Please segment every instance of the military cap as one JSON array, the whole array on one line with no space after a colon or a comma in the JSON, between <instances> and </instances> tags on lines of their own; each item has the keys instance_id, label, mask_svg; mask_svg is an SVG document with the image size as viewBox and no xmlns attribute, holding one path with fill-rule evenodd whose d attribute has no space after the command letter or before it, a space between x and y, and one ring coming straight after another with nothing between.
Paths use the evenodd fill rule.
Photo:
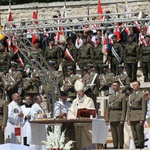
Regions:
<instances>
[{"instance_id":1,"label":"military cap","mask_svg":"<svg viewBox=\"0 0 150 150\"><path fill-rule=\"evenodd\" d=\"M87 36L85 35L81 37L83 38L81 39L87 39Z\"/></svg>"},{"instance_id":2,"label":"military cap","mask_svg":"<svg viewBox=\"0 0 150 150\"><path fill-rule=\"evenodd\" d=\"M11 67L17 67L18 63L13 61L11 63Z\"/></svg>"},{"instance_id":3,"label":"military cap","mask_svg":"<svg viewBox=\"0 0 150 150\"><path fill-rule=\"evenodd\" d=\"M97 39L99 40L103 38L100 36L96 36L96 40Z\"/></svg>"},{"instance_id":4,"label":"military cap","mask_svg":"<svg viewBox=\"0 0 150 150\"><path fill-rule=\"evenodd\" d=\"M103 68L108 68L109 67L106 63L105 65L104 63Z\"/></svg>"},{"instance_id":5,"label":"military cap","mask_svg":"<svg viewBox=\"0 0 150 150\"><path fill-rule=\"evenodd\" d=\"M133 37L135 36L132 34L131 34L127 36L128 38Z\"/></svg>"},{"instance_id":6,"label":"military cap","mask_svg":"<svg viewBox=\"0 0 150 150\"><path fill-rule=\"evenodd\" d=\"M150 38L150 34L147 34L143 37L146 38L146 37Z\"/></svg>"},{"instance_id":7,"label":"military cap","mask_svg":"<svg viewBox=\"0 0 150 150\"><path fill-rule=\"evenodd\" d=\"M117 35L116 34L112 34L114 35L110 38L117 38Z\"/></svg>"},{"instance_id":8,"label":"military cap","mask_svg":"<svg viewBox=\"0 0 150 150\"><path fill-rule=\"evenodd\" d=\"M61 91L61 96L68 96L68 93L64 91Z\"/></svg>"},{"instance_id":9,"label":"military cap","mask_svg":"<svg viewBox=\"0 0 150 150\"><path fill-rule=\"evenodd\" d=\"M48 61L49 66L55 66L55 62L50 60L49 63Z\"/></svg>"},{"instance_id":10,"label":"military cap","mask_svg":"<svg viewBox=\"0 0 150 150\"><path fill-rule=\"evenodd\" d=\"M87 67L87 69L93 68L94 67L93 64L88 64Z\"/></svg>"},{"instance_id":11,"label":"military cap","mask_svg":"<svg viewBox=\"0 0 150 150\"><path fill-rule=\"evenodd\" d=\"M118 65L119 70L120 69L124 69L124 66L122 65Z\"/></svg>"},{"instance_id":12,"label":"military cap","mask_svg":"<svg viewBox=\"0 0 150 150\"><path fill-rule=\"evenodd\" d=\"M74 67L70 66L68 66L67 69L67 71L73 71L74 69Z\"/></svg>"}]
</instances>

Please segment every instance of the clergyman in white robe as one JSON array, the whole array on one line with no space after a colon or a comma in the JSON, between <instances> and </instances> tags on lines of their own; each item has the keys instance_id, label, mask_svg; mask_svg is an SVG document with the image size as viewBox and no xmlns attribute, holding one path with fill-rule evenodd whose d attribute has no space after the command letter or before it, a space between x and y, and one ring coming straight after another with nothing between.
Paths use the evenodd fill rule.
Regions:
<instances>
[{"instance_id":1,"label":"clergyman in white robe","mask_svg":"<svg viewBox=\"0 0 150 150\"><path fill-rule=\"evenodd\" d=\"M22 136L20 127L21 127L23 120L23 114L21 108L18 103L20 99L19 95L20 94L17 93L13 94L12 98L13 100L8 106L8 117L6 129L5 136L5 142L8 143L6 142L15 143L19 143L20 145L21 141L21 136ZM9 140L8 142L8 138L10 138Z\"/></svg>"},{"instance_id":2,"label":"clergyman in white robe","mask_svg":"<svg viewBox=\"0 0 150 150\"><path fill-rule=\"evenodd\" d=\"M77 98L73 100L72 106L71 107L68 112L68 119L77 119L77 113L78 109L83 108L90 108L95 109L94 103L92 99L91 98L86 96L83 91L84 87L83 83L81 81L77 80L75 84L75 88L77 92ZM89 150L92 143L92 136L91 132L92 128L92 125L88 123L86 124L77 124L79 123L75 124L76 141L76 143L77 149L88 148L89 146Z\"/></svg>"}]
</instances>

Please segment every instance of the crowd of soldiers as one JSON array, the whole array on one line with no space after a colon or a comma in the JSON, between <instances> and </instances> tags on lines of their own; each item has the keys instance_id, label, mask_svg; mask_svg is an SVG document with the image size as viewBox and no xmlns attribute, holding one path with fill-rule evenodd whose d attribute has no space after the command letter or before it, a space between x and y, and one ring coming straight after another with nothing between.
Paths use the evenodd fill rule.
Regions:
<instances>
[{"instance_id":1,"label":"crowd of soldiers","mask_svg":"<svg viewBox=\"0 0 150 150\"><path fill-rule=\"evenodd\" d=\"M43 87L44 80L40 77L39 71L40 69L37 64L38 61L43 68L49 72L49 77L51 81L56 81L55 88L60 91L66 91L68 94L68 99L71 103L76 97L76 92L74 88L74 84L77 80L81 80L85 86L84 92L85 90L86 95L92 98L98 112L98 105L96 102L97 96L107 96L113 94L114 90L111 85L116 81L122 87L119 90L120 93L124 93L127 97L132 91L130 85L131 82L137 81L137 65L140 60L140 65L143 72L145 82L149 82L149 73L150 43L150 36L143 32L144 28L141 28L140 36L141 34L145 43L141 43L138 37L139 33L134 33L134 27L129 27L130 34L128 36L123 30L121 33L121 40L117 42L117 35L114 34L111 36L112 44L107 43L109 44L108 54L105 54L103 50L102 38L102 34L101 30L93 31L89 30L84 32L80 31L77 33L70 33L68 37L64 40L60 40L56 42L54 36L48 39L47 47L43 50L41 46L40 39L36 39L31 47L28 45L28 49L30 52L26 51L26 55L29 59L28 60L21 55L25 67L21 68L18 62L16 61L15 54L11 54L7 49L7 45L4 39L7 37L4 37L0 42L0 83L1 87L0 94L1 98L8 100L8 102L12 102L12 94L17 93L24 98L25 95L30 95L33 103L33 97L39 93L43 95L51 92L49 82ZM66 54L66 50L73 57L72 61ZM36 59L33 59L30 55L30 53L35 56ZM46 61L48 65L48 69L45 65ZM120 145L120 149L124 146ZM120 61L116 58L119 57ZM42 58L40 57L42 54Z\"/></svg>"}]
</instances>

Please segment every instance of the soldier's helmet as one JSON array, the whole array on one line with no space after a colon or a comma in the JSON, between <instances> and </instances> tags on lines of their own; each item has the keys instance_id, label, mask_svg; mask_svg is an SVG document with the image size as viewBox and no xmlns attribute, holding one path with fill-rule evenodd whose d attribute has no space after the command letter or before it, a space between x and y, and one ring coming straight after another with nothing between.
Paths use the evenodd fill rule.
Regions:
<instances>
[{"instance_id":1,"label":"soldier's helmet","mask_svg":"<svg viewBox=\"0 0 150 150\"><path fill-rule=\"evenodd\" d=\"M114 34L113 35L111 38L114 39L118 37L116 36L118 35Z\"/></svg>"},{"instance_id":2,"label":"soldier's helmet","mask_svg":"<svg viewBox=\"0 0 150 150\"><path fill-rule=\"evenodd\" d=\"M103 38L100 36L96 36L96 38L94 39L100 40Z\"/></svg>"}]
</instances>

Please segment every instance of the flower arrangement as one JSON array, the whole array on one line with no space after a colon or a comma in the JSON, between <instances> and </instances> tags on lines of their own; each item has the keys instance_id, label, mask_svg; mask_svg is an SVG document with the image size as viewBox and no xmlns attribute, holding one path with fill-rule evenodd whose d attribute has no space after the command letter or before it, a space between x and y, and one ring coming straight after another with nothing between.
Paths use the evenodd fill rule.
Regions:
<instances>
[{"instance_id":1,"label":"flower arrangement","mask_svg":"<svg viewBox=\"0 0 150 150\"><path fill-rule=\"evenodd\" d=\"M58 130L59 130L57 126L54 131L50 131L46 132L48 133L47 137L47 141L41 141L42 144L46 146L44 147L48 150L70 150L73 146L72 144L75 142L71 140L69 141L65 144L65 130L60 136Z\"/></svg>"}]
</instances>

